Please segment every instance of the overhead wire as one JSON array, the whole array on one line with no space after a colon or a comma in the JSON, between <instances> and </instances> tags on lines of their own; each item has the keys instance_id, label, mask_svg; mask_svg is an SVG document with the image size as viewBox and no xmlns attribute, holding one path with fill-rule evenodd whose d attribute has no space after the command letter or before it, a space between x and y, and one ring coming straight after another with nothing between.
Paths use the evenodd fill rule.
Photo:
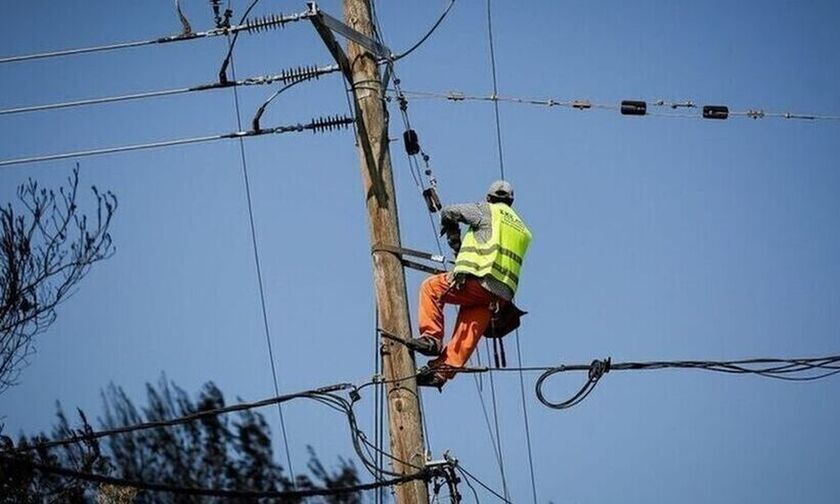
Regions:
<instances>
[{"instance_id":1,"label":"overhead wire","mask_svg":"<svg viewBox=\"0 0 840 504\"><path fill-rule=\"evenodd\" d=\"M320 496L334 496L371 490L429 478L429 473L424 471L392 478L388 480L342 487L320 488L305 490L280 491L274 490L240 490L207 488L180 486L161 483L106 476L33 461L11 455L0 453L0 458L12 463L20 464L31 468L43 473L95 483L105 484L118 487L127 487L141 490L167 493L177 495L249 499L275 498L290 499Z\"/></svg>"},{"instance_id":2,"label":"overhead wire","mask_svg":"<svg viewBox=\"0 0 840 504\"><path fill-rule=\"evenodd\" d=\"M549 377L562 372L592 372L593 368L600 368L602 375L612 371L683 369L708 371L729 374L753 374L759 376L790 381L807 382L826 378L840 373L840 355L828 355L816 357L796 358L756 358L722 361L701 360L645 361L613 362L609 359L596 360L589 364L568 364L499 368L442 367L444 371L462 374L520 372L550 372ZM9 450L0 449L0 453L26 451L63 446L143 430L171 427L225 414L266 407L303 398L337 405L340 411L352 410L353 403L335 394L342 391L350 391L351 398L359 399L363 390L374 385L398 383L402 381L416 379L417 373L393 379L372 379L357 385L348 382L338 383L250 402L242 402L222 407L198 411L171 419L150 421L98 431L82 431L60 440L42 441ZM408 466L420 467L405 461Z\"/></svg>"},{"instance_id":3,"label":"overhead wire","mask_svg":"<svg viewBox=\"0 0 840 504\"><path fill-rule=\"evenodd\" d=\"M583 111L592 109L618 111L622 110L620 104L605 102L596 102L585 99L548 99L510 96L466 94L458 91L441 92L403 89L401 93L416 99L431 99L442 100L455 103L468 101L497 103L502 102L524 105L531 105L551 108L555 107ZM762 108L750 108L752 109L728 111L729 116L742 117L753 119L769 118L812 121L840 121L840 115L827 113L808 113L767 111ZM690 113L664 112L659 112L648 109L645 115L668 118L681 118L706 119L701 112ZM392 96L396 96L396 90L388 89Z\"/></svg>"},{"instance_id":4,"label":"overhead wire","mask_svg":"<svg viewBox=\"0 0 840 504\"><path fill-rule=\"evenodd\" d=\"M393 57L393 61L396 61L409 55L422 45L423 45L428 38L432 35L448 15L455 3L455 0L450 0L442 13L437 20L427 32L424 36L408 49L401 53Z\"/></svg>"},{"instance_id":5,"label":"overhead wire","mask_svg":"<svg viewBox=\"0 0 840 504\"><path fill-rule=\"evenodd\" d=\"M494 454L501 470L503 473L503 464L499 448L500 442L498 435L494 438L493 432L484 398L479 383L478 377L475 377L475 383ZM400 84L400 80L397 75L392 60L389 64L391 68L391 72L394 77L394 85L397 90L397 97L399 102L400 114L407 132L412 129L407 109L407 100L399 94ZM409 163L409 167L415 182L421 192L425 190L419 168L414 157L407 153L407 158ZM439 253L443 256L443 248L441 244L440 237L436 231L431 211L428 212L432 233L436 242ZM451 2L444 14L432 30L433 31L449 10L454 2ZM428 156L422 151L423 159L428 163ZM415 49L421 44L417 44L411 50ZM422 42L429 37L427 36L422 39ZM428 430L426 430L426 436L428 440ZM424 429L428 428L424 422ZM379 26L377 21L374 26ZM376 19L375 14L374 10L374 19Z\"/></svg>"},{"instance_id":6,"label":"overhead wire","mask_svg":"<svg viewBox=\"0 0 840 504\"><path fill-rule=\"evenodd\" d=\"M229 133L193 137L145 143L68 152L64 153L0 160L0 167L63 159L89 157L99 155L152 149L216 141L226 139L249 138L267 135L306 131L321 132L344 128L353 123L354 119L347 117L334 116L317 118L305 124L286 125L262 129L258 131L237 131Z\"/></svg>"},{"instance_id":7,"label":"overhead wire","mask_svg":"<svg viewBox=\"0 0 840 504\"><path fill-rule=\"evenodd\" d=\"M512 504L511 500L506 496L504 496L483 482L467 470L461 465L456 466L456 470L462 474L467 480L471 480L477 483L486 490L499 499L507 504ZM473 493L475 490L473 487ZM478 500L476 494L476 500Z\"/></svg>"},{"instance_id":8,"label":"overhead wire","mask_svg":"<svg viewBox=\"0 0 840 504\"><path fill-rule=\"evenodd\" d=\"M239 34L238 32L233 34L232 41L230 35L228 35L228 51L219 70L219 82L227 82L227 67L232 64L233 50L238 39ZM253 0L246 9L240 19L240 23L241 25L260 0ZM230 6L230 0L228 0L228 6ZM234 80L235 76L233 76Z\"/></svg>"},{"instance_id":9,"label":"overhead wire","mask_svg":"<svg viewBox=\"0 0 840 504\"><path fill-rule=\"evenodd\" d=\"M840 354L821 357L788 359L770 358L761 358L727 361L660 361L612 363L611 359L595 360L589 365L562 365L544 371L537 380L535 390L538 400L547 407L554 409L567 409L580 403L589 395L603 376L612 371L676 369L694 369L729 374L752 374L768 378L790 381L812 381L829 377L840 373ZM546 380L560 373L570 371L586 371L588 375L587 382L571 397L562 401L551 401L545 397L543 390Z\"/></svg>"},{"instance_id":10,"label":"overhead wire","mask_svg":"<svg viewBox=\"0 0 840 504\"><path fill-rule=\"evenodd\" d=\"M301 67L285 70L276 74L252 77L240 80L230 80L224 83L216 82L194 86L103 97L75 100L55 103L0 109L0 115L8 115L86 106L121 102L153 98L234 87L272 84L276 82L286 83L309 79L339 71L339 65L328 65L319 67Z\"/></svg>"},{"instance_id":11,"label":"overhead wire","mask_svg":"<svg viewBox=\"0 0 840 504\"><path fill-rule=\"evenodd\" d=\"M493 409L495 432L498 448L499 466L504 496L507 501L510 497L504 466L504 454L501 439L494 376L490 374L489 379ZM490 58L493 92L492 96L498 96L498 82L492 16L492 7L491 0L486 0L486 17L489 54ZM499 105L498 100L493 100L494 110L495 127L500 178L505 179L504 159L502 142L501 123ZM485 338L485 347L489 355L489 343ZM531 447L529 442L528 449L530 454ZM533 500L536 504L536 495ZM533 471L530 476L533 478Z\"/></svg>"},{"instance_id":12,"label":"overhead wire","mask_svg":"<svg viewBox=\"0 0 840 504\"><path fill-rule=\"evenodd\" d=\"M431 454L432 448L432 442L426 418L422 391L418 391L417 395L426 452ZM373 32L374 37L379 44L385 45L384 36L377 12L375 0L370 2ZM410 170L416 184L421 193L425 190L419 166L415 158L406 150L406 155ZM406 131L411 130L410 120L405 102L400 102L400 114ZM440 239L436 232L431 209L429 209L428 214L433 235L440 255L444 255ZM393 77L395 86L399 86L400 81L397 76L394 64L395 58L388 62L390 72ZM383 95L383 107L386 117L386 130L390 122L390 118L387 112L387 106ZM421 150L423 158L427 165L427 173L431 176L428 166L428 155ZM379 324L377 318L377 338L380 338ZM409 328L412 322L409 315ZM428 38L428 34L424 39Z\"/></svg>"},{"instance_id":13,"label":"overhead wire","mask_svg":"<svg viewBox=\"0 0 840 504\"><path fill-rule=\"evenodd\" d=\"M273 351L265 297L265 293L255 225L251 191L245 148L243 139L239 137L239 148L242 171L245 189L253 254L258 283L258 290L260 299L265 339L267 347L275 395L280 395L279 381L277 374L275 358ZM287 463L293 486L297 490L297 480L292 462L282 404L278 403L277 407L281 434L283 440ZM242 124L240 102L238 94L238 89L234 86L233 91L237 128L242 131ZM229 50L225 61L230 63L232 79L237 80L233 58L233 46L235 42L228 36ZM254 0L243 17L243 20L258 1ZM257 116L254 120L254 131L260 131ZM284 86L287 88L301 81L295 81ZM230 0L227 7L230 9Z\"/></svg>"},{"instance_id":14,"label":"overhead wire","mask_svg":"<svg viewBox=\"0 0 840 504\"><path fill-rule=\"evenodd\" d=\"M524 371L520 369L518 372L519 376L520 394L522 407L527 450L531 486L533 501L535 504L537 501L537 490L534 459L533 454L531 432L530 423L527 406L524 381ZM518 367L522 368L522 354L521 349L519 327L515 331L515 340L517 356L517 361Z\"/></svg>"},{"instance_id":15,"label":"overhead wire","mask_svg":"<svg viewBox=\"0 0 840 504\"><path fill-rule=\"evenodd\" d=\"M354 385L350 383L337 383L317 388L272 397L252 402L242 402L222 407L198 411L170 419L150 421L98 431L76 433L66 438L57 440L41 441L9 450L0 449L0 453L11 451L16 452L46 449L100 439L107 437L144 430L171 427L221 415L266 407L303 398L310 399L335 392L354 389Z\"/></svg>"},{"instance_id":16,"label":"overhead wire","mask_svg":"<svg viewBox=\"0 0 840 504\"><path fill-rule=\"evenodd\" d=\"M287 16L271 16L261 19L247 21L244 16L238 25L227 27L216 28L204 31L184 33L144 40L110 44L80 48L67 49L23 55L0 57L0 64L75 55L110 51L122 49L184 41L210 37L230 35L236 37L243 31L255 33L270 28L282 26L288 23L308 19L312 14L308 11Z\"/></svg>"},{"instance_id":17,"label":"overhead wire","mask_svg":"<svg viewBox=\"0 0 840 504\"><path fill-rule=\"evenodd\" d=\"M523 415L523 423L526 440L529 472L533 503L537 504L536 480L530 429L530 424L527 409L527 404L524 391L524 374L520 370L519 375L520 392ZM486 0L487 27L493 89L492 97L498 97L498 84L494 37L493 32L492 7L491 0ZM505 180L505 171L500 110L498 100L494 98L493 102L500 178ZM522 368L522 360L519 328L515 332L515 339L517 351L518 366ZM490 379L495 401L495 393L492 373ZM510 498L505 484L505 496ZM489 354L489 343L485 341L488 348ZM498 436L498 423L496 427Z\"/></svg>"},{"instance_id":18,"label":"overhead wire","mask_svg":"<svg viewBox=\"0 0 840 504\"><path fill-rule=\"evenodd\" d=\"M371 380L358 387L348 383L341 383L296 393L283 395L249 403L241 403L229 406L195 412L176 418L146 422L99 431L85 429L77 431L67 438L55 440L41 441L9 449L0 450L0 454L5 453L13 454L35 450L42 451L50 448L91 441L111 436L150 429L164 428L187 423L227 413L264 407L301 398L312 400L325 405L345 415L350 431L353 448L363 465L377 481L383 481L383 476L398 477L405 475L382 468L377 469L375 462L371 460L371 450L414 470L421 473L425 468L409 462L400 460L386 451L376 448L367 438L364 432L359 428L353 405L361 398L360 391L378 382ZM336 392L350 390L350 400L340 397Z\"/></svg>"}]
</instances>

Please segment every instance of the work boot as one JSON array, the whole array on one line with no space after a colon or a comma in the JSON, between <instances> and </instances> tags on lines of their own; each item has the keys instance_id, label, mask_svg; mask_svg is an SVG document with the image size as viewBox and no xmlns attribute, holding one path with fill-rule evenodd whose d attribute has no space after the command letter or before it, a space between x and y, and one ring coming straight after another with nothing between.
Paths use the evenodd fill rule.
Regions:
<instances>
[{"instance_id":1,"label":"work boot","mask_svg":"<svg viewBox=\"0 0 840 504\"><path fill-rule=\"evenodd\" d=\"M443 386L447 380L442 374L429 367L423 367L418 371L417 380L417 385L423 387L434 387L441 391Z\"/></svg>"},{"instance_id":2,"label":"work boot","mask_svg":"<svg viewBox=\"0 0 840 504\"><path fill-rule=\"evenodd\" d=\"M439 356L442 352L442 346L440 340L428 335L422 335L418 338L414 338L407 340L404 342L407 347L412 350L426 356L435 357Z\"/></svg>"}]
</instances>

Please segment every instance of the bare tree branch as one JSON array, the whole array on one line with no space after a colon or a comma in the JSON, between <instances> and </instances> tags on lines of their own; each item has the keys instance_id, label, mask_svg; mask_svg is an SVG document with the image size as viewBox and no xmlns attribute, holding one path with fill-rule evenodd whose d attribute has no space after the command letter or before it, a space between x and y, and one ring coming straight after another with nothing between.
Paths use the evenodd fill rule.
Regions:
<instances>
[{"instance_id":1,"label":"bare tree branch","mask_svg":"<svg viewBox=\"0 0 840 504\"><path fill-rule=\"evenodd\" d=\"M15 207L10 203L0 207L0 304L0 394L17 383L20 373L35 352L35 336L45 331L57 318L56 307L71 296L79 281L85 277L94 263L110 257L115 251L109 231L112 218L117 207L117 198L109 191L102 193L94 186L92 190L96 203L96 222L80 211L77 203L79 178L78 164L58 192L40 187L37 181L30 179L19 187L17 193L22 213L17 213Z\"/></svg>"}]
</instances>

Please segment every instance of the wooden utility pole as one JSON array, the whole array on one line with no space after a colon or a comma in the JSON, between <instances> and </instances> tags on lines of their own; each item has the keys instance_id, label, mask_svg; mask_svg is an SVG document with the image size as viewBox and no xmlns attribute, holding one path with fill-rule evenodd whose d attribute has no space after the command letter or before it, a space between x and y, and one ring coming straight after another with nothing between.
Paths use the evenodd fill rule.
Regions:
<instances>
[{"instance_id":1,"label":"wooden utility pole","mask_svg":"<svg viewBox=\"0 0 840 504\"><path fill-rule=\"evenodd\" d=\"M389 147L387 118L381 79L375 57L358 44L350 41L347 52L355 97L359 154L367 206L371 246L382 245L400 246L400 234ZM405 475L413 473L425 465L425 446L415 379L399 379L413 376L416 372L415 365L406 346L388 340L383 348L382 367L385 380L398 380L386 385L391 455L402 462L393 462L394 471ZM404 271L401 261L393 254L380 252L373 254L374 280L380 329L405 338L411 337ZM343 0L345 24L363 34L373 37L370 0ZM428 493L425 481L418 480L395 486L396 504L428 504Z\"/></svg>"}]
</instances>

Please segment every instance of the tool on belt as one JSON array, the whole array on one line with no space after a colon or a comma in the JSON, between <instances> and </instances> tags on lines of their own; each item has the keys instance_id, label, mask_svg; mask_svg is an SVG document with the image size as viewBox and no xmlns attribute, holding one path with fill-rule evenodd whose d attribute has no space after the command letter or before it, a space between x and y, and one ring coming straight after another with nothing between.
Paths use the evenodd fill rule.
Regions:
<instances>
[{"instance_id":1,"label":"tool on belt","mask_svg":"<svg viewBox=\"0 0 840 504\"><path fill-rule=\"evenodd\" d=\"M502 303L496 301L491 306L491 317L490 322L483 336L492 339L495 364L497 368L503 368L507 365L503 339L507 335L517 329L521 324L520 318L528 313L520 309L512 302Z\"/></svg>"}]
</instances>

